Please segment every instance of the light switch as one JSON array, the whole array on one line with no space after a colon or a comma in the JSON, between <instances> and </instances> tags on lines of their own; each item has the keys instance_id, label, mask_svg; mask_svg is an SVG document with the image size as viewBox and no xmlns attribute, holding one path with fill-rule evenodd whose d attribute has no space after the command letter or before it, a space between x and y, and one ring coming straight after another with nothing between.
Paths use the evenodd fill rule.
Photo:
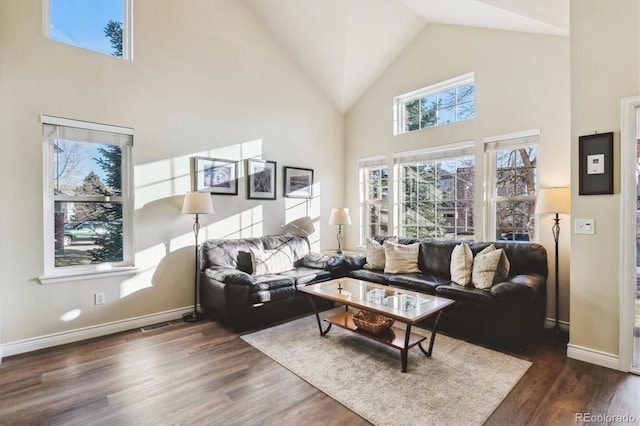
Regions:
<instances>
[{"instance_id":1,"label":"light switch","mask_svg":"<svg viewBox=\"0 0 640 426\"><path fill-rule=\"evenodd\" d=\"M575 228L574 230L575 234L595 234L595 219L575 219Z\"/></svg>"}]
</instances>

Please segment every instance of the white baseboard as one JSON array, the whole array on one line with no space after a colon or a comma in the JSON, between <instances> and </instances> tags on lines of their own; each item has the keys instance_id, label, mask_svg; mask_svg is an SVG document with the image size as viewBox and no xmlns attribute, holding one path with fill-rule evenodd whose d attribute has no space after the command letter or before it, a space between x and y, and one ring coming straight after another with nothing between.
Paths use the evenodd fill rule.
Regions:
<instances>
[{"instance_id":1,"label":"white baseboard","mask_svg":"<svg viewBox=\"0 0 640 426\"><path fill-rule=\"evenodd\" d=\"M143 316L67 331L13 342L5 343L0 346L0 353L5 357L55 346L116 333L172 320L181 319L183 313L191 312L194 307L185 307Z\"/></svg>"},{"instance_id":2,"label":"white baseboard","mask_svg":"<svg viewBox=\"0 0 640 426\"><path fill-rule=\"evenodd\" d=\"M567 344L567 357L612 369L619 370L619 359L618 355L613 354L571 344Z\"/></svg>"}]
</instances>

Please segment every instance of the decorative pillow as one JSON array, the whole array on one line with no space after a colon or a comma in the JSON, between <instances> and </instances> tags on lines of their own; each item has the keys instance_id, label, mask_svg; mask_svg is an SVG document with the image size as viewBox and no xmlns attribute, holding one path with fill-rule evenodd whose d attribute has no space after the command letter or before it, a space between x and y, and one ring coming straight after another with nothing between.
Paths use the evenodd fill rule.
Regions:
<instances>
[{"instance_id":1,"label":"decorative pillow","mask_svg":"<svg viewBox=\"0 0 640 426\"><path fill-rule=\"evenodd\" d=\"M510 263L507 257L506 252L502 249L498 249L503 251L499 261L494 278L493 284L496 284L505 281L509 275L510 267Z\"/></svg>"},{"instance_id":2,"label":"decorative pillow","mask_svg":"<svg viewBox=\"0 0 640 426\"><path fill-rule=\"evenodd\" d=\"M500 259L503 253L503 249L495 249L495 246L492 251L486 249L477 254L473 261L472 277L472 282L475 288L486 290L489 290L493 284L493 282Z\"/></svg>"},{"instance_id":3,"label":"decorative pillow","mask_svg":"<svg viewBox=\"0 0 640 426\"><path fill-rule=\"evenodd\" d=\"M385 260L384 273L419 273L418 263L419 243L420 242L408 245L397 244L386 240L383 245L385 252Z\"/></svg>"},{"instance_id":4,"label":"decorative pillow","mask_svg":"<svg viewBox=\"0 0 640 426\"><path fill-rule=\"evenodd\" d=\"M362 267L366 269L377 270L383 270L385 267L385 250L384 246L373 239L368 237L366 240L366 264ZM396 242L395 238L390 238L385 241Z\"/></svg>"},{"instance_id":5,"label":"decorative pillow","mask_svg":"<svg viewBox=\"0 0 640 426\"><path fill-rule=\"evenodd\" d=\"M505 281L509 274L510 268L510 263L505 252L501 248L502 254L499 261L494 278L493 283L494 284ZM482 255L496 250L496 247L492 244L491 244L477 254L476 256Z\"/></svg>"},{"instance_id":6,"label":"decorative pillow","mask_svg":"<svg viewBox=\"0 0 640 426\"><path fill-rule=\"evenodd\" d=\"M450 265L451 281L462 286L468 286L471 282L473 266L473 255L469 246L465 243L458 244L460 245L455 246L452 252Z\"/></svg>"},{"instance_id":7,"label":"decorative pillow","mask_svg":"<svg viewBox=\"0 0 640 426\"><path fill-rule=\"evenodd\" d=\"M276 274L294 269L293 258L293 254L290 247L286 246L279 249L269 250L261 250L253 248L250 248L253 271L254 276L270 274Z\"/></svg>"}]
</instances>

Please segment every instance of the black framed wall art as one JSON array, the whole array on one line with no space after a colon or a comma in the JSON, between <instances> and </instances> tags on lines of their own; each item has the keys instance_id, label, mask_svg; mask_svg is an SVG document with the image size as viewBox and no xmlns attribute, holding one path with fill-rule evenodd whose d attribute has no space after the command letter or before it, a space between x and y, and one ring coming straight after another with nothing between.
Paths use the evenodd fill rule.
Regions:
<instances>
[{"instance_id":1,"label":"black framed wall art","mask_svg":"<svg viewBox=\"0 0 640 426\"><path fill-rule=\"evenodd\" d=\"M614 190L613 167L613 132L598 134L579 136L579 195L588 195L613 194Z\"/></svg>"},{"instance_id":2,"label":"black framed wall art","mask_svg":"<svg viewBox=\"0 0 640 426\"><path fill-rule=\"evenodd\" d=\"M247 198L252 199L265 199L276 200L276 162L256 159L247 159Z\"/></svg>"},{"instance_id":3,"label":"black framed wall art","mask_svg":"<svg viewBox=\"0 0 640 426\"><path fill-rule=\"evenodd\" d=\"M195 156L193 159L192 170L193 190L201 192L209 192L213 194L234 195L238 195L238 185L237 181L238 173L238 161Z\"/></svg>"},{"instance_id":4,"label":"black framed wall art","mask_svg":"<svg viewBox=\"0 0 640 426\"><path fill-rule=\"evenodd\" d=\"M291 167L286 166L283 168L284 172L284 188L283 193L285 197L294 198L312 198L312 190L314 175L314 170L312 169Z\"/></svg>"}]
</instances>

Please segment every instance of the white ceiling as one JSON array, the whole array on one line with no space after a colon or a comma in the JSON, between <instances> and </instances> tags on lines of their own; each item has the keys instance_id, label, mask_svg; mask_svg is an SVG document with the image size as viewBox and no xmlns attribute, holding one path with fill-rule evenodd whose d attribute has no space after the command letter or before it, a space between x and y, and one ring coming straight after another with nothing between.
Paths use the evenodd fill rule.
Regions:
<instances>
[{"instance_id":1,"label":"white ceiling","mask_svg":"<svg viewBox=\"0 0 640 426\"><path fill-rule=\"evenodd\" d=\"M406 46L430 23L436 23L565 36L569 35L569 0L246 0L246 2L293 60L312 77L341 112L347 111Z\"/></svg>"}]
</instances>

